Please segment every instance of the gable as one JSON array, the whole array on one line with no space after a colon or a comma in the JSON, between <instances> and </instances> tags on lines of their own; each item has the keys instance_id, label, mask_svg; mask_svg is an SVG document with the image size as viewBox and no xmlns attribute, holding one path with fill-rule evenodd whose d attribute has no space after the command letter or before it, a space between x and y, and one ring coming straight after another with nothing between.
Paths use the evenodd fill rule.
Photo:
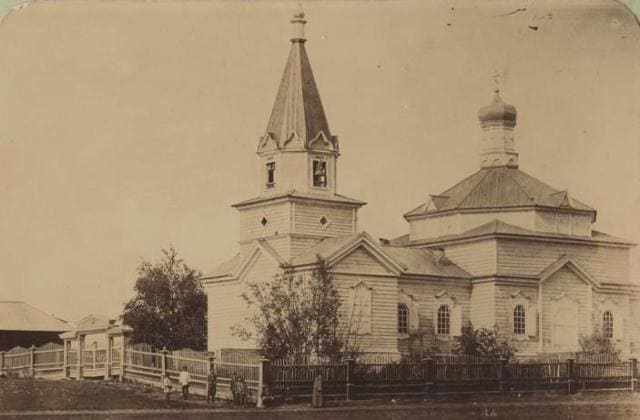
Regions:
<instances>
[{"instance_id":1,"label":"gable","mask_svg":"<svg viewBox=\"0 0 640 420\"><path fill-rule=\"evenodd\" d=\"M240 282L267 281L271 280L280 268L280 264L271 256L260 249L243 265L242 269L237 276L237 280Z\"/></svg>"},{"instance_id":2,"label":"gable","mask_svg":"<svg viewBox=\"0 0 640 420\"><path fill-rule=\"evenodd\" d=\"M340 272L366 274L393 275L394 273L388 269L385 265L368 250L362 245L349 252L338 261L333 264L332 271Z\"/></svg>"}]
</instances>

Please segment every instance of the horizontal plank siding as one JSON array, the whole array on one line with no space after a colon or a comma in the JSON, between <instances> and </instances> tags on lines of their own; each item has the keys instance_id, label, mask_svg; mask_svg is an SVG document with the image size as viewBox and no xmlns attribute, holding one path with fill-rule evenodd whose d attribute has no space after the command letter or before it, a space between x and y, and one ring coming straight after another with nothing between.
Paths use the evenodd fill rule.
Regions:
<instances>
[{"instance_id":1,"label":"horizontal plank siding","mask_svg":"<svg viewBox=\"0 0 640 420\"><path fill-rule=\"evenodd\" d=\"M445 251L447 257L456 264L474 276L494 275L496 271L497 252L496 239L488 239L486 240L478 241L467 243L447 245Z\"/></svg>"},{"instance_id":2,"label":"horizontal plank siding","mask_svg":"<svg viewBox=\"0 0 640 420\"><path fill-rule=\"evenodd\" d=\"M595 245L555 243L548 241L542 242L526 240L504 239L498 239L497 249L498 253L498 273L505 275L519 275L536 276L564 255L572 256L596 281L605 282L629 283L628 259L629 254L627 249L601 246Z\"/></svg>"},{"instance_id":3,"label":"horizontal plank siding","mask_svg":"<svg viewBox=\"0 0 640 420\"><path fill-rule=\"evenodd\" d=\"M295 203L294 214L294 232L300 234L309 234L320 235L330 237L349 235L355 232L353 208L349 207L328 206L319 204L309 205L299 203ZM323 216L327 219L328 223L324 226L319 222Z\"/></svg>"},{"instance_id":4,"label":"horizontal plank siding","mask_svg":"<svg viewBox=\"0 0 640 420\"><path fill-rule=\"evenodd\" d=\"M492 282L488 282L486 283L474 284L471 293L470 308L470 319L475 328L492 328L496 323L495 317L496 303L496 285Z\"/></svg>"}]
</instances>

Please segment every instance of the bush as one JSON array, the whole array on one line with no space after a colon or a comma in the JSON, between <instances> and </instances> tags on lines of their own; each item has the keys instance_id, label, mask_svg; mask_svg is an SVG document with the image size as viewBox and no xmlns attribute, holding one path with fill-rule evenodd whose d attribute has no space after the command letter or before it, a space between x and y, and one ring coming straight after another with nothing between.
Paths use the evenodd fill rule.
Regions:
<instances>
[{"instance_id":1,"label":"bush","mask_svg":"<svg viewBox=\"0 0 640 420\"><path fill-rule=\"evenodd\" d=\"M493 359L503 358L508 360L512 358L516 351L515 347L507 337L500 337L499 332L497 328L489 329L482 328L478 329L474 329L473 324L469 323L463 327L461 336L456 337L454 352L457 354L480 356Z\"/></svg>"}]
</instances>

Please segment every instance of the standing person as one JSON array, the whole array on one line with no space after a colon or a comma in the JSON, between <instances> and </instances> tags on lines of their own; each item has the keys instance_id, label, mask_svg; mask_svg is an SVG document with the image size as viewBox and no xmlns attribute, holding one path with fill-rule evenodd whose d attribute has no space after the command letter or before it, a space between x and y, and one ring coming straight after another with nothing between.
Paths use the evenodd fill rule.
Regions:
<instances>
[{"instance_id":1,"label":"standing person","mask_svg":"<svg viewBox=\"0 0 640 420\"><path fill-rule=\"evenodd\" d=\"M247 406L247 400L248 388L246 383L244 377L240 377L239 380L238 384L239 390L239 396L240 404L243 408Z\"/></svg>"},{"instance_id":2,"label":"standing person","mask_svg":"<svg viewBox=\"0 0 640 420\"><path fill-rule=\"evenodd\" d=\"M215 369L213 364L211 364L208 375L207 380L207 402L211 402L213 404L215 401L217 382L217 376L215 373Z\"/></svg>"},{"instance_id":3,"label":"standing person","mask_svg":"<svg viewBox=\"0 0 640 420\"><path fill-rule=\"evenodd\" d=\"M316 375L313 386L312 403L313 408L323 408L323 376L321 372L318 372Z\"/></svg>"},{"instance_id":4,"label":"standing person","mask_svg":"<svg viewBox=\"0 0 640 420\"><path fill-rule=\"evenodd\" d=\"M238 378L236 372L233 372L231 377L230 384L230 390L232 394L234 405L238 405L239 401L237 389L238 385Z\"/></svg>"},{"instance_id":5,"label":"standing person","mask_svg":"<svg viewBox=\"0 0 640 420\"><path fill-rule=\"evenodd\" d=\"M190 374L187 370L187 366L183 366L181 371L179 375L179 382L182 388L182 399L187 401L189 394Z\"/></svg>"},{"instance_id":6,"label":"standing person","mask_svg":"<svg viewBox=\"0 0 640 420\"><path fill-rule=\"evenodd\" d=\"M166 402L170 402L170 397L172 389L172 383L171 381L169 372L166 372L162 382L163 388L163 390L165 394Z\"/></svg>"}]
</instances>

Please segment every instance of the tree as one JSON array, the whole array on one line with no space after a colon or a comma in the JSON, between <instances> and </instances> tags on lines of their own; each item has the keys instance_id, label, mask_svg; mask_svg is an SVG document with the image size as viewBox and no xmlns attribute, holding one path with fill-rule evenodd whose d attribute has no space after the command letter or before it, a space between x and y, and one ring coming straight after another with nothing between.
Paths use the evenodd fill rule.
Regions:
<instances>
[{"instance_id":1,"label":"tree","mask_svg":"<svg viewBox=\"0 0 640 420\"><path fill-rule=\"evenodd\" d=\"M501 358L510 359L515 354L516 349L508 338L504 337L500 337L497 328L489 329L482 328L478 329L474 329L473 324L469 323L463 327L461 335L457 337L454 349L454 353L480 356L495 359Z\"/></svg>"},{"instance_id":2,"label":"tree","mask_svg":"<svg viewBox=\"0 0 640 420\"><path fill-rule=\"evenodd\" d=\"M596 354L602 354L604 353L612 355L615 359L619 359L620 350L615 345L613 341L605 336L599 328L595 328L591 335L581 335L579 338L579 345L582 353L591 355Z\"/></svg>"},{"instance_id":3,"label":"tree","mask_svg":"<svg viewBox=\"0 0 640 420\"><path fill-rule=\"evenodd\" d=\"M242 326L235 324L232 332L244 339L255 338L264 357L271 359L291 358L301 360L307 360L312 356L334 360L344 357L346 353L356 352L356 340L350 328L341 323L340 308L340 296L323 259L318 256L316 264L311 273L296 273L292 266L284 265L272 280L251 282L247 284L247 291L242 294L242 298L252 310L246 321L255 328L253 333Z\"/></svg>"},{"instance_id":4,"label":"tree","mask_svg":"<svg viewBox=\"0 0 640 420\"><path fill-rule=\"evenodd\" d=\"M185 264L174 249L162 250L163 256L160 261L154 264L143 259L137 269L138 277L134 286L135 296L125 305L121 318L123 323L133 328L132 341L136 343L146 342L157 348L165 347L169 349L191 348L195 350L204 350L206 346L206 324L207 302L205 293L198 279L199 273Z\"/></svg>"}]
</instances>

